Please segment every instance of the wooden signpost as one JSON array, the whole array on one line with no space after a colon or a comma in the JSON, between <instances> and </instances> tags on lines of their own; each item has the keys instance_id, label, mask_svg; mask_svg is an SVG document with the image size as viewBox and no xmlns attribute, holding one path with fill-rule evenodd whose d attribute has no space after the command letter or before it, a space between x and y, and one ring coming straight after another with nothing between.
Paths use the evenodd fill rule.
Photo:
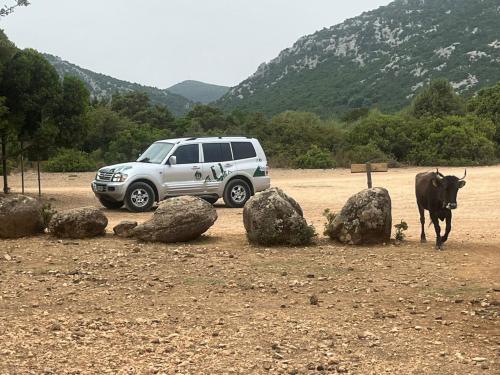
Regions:
<instances>
[{"instance_id":1,"label":"wooden signpost","mask_svg":"<svg viewBox=\"0 0 500 375\"><path fill-rule=\"evenodd\" d=\"M372 173L384 172L388 172L388 163L368 163L364 164L351 164L351 173L367 173L367 181L368 187L370 190L373 186L372 181Z\"/></svg>"}]
</instances>

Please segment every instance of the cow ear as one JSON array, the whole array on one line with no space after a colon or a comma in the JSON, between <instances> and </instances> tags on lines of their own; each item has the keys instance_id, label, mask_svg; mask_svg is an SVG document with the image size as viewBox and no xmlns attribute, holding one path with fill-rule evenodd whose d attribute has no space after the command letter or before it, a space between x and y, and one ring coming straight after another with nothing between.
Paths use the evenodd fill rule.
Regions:
<instances>
[{"instance_id":1,"label":"cow ear","mask_svg":"<svg viewBox=\"0 0 500 375\"><path fill-rule=\"evenodd\" d=\"M459 184L459 189L463 188L466 184L466 181L460 181Z\"/></svg>"},{"instance_id":2,"label":"cow ear","mask_svg":"<svg viewBox=\"0 0 500 375\"><path fill-rule=\"evenodd\" d=\"M436 178L433 178L432 181L433 186L437 188L438 187L442 184L441 183L440 179Z\"/></svg>"}]
</instances>

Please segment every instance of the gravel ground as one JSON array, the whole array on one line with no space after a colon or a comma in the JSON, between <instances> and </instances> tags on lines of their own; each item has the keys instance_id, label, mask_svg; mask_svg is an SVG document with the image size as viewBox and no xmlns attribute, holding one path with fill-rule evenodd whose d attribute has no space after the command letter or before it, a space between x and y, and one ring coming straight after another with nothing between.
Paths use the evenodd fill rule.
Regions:
<instances>
[{"instance_id":1,"label":"gravel ground","mask_svg":"<svg viewBox=\"0 0 500 375\"><path fill-rule=\"evenodd\" d=\"M408 240L399 246L344 247L319 236L315 246L294 249L251 247L245 239L240 210L229 210L218 204L219 220L207 234L197 242L181 245L144 244L107 235L94 240L60 241L44 236L27 239L0 241L0 374L335 374L500 374L500 225L500 193L497 182L500 177L500 167L470 169L467 187L461 192L450 241L444 252L436 252L431 244L419 244L418 214L413 195L413 180L418 169L397 170L374 176L376 185L387 187L393 199L394 222L404 218L409 224ZM363 188L364 177L343 171L296 171L274 170L273 185L281 187L302 205L307 219L321 232L323 223L322 211L328 207L338 211L349 196ZM43 175L44 197L57 209L97 205L88 187L92 174L62 175ZM150 215L106 210L111 226L124 219L146 220ZM27 186L33 192L34 175L28 175ZM13 176L14 188L18 189L18 176ZM429 227L429 239L435 237ZM464 170L452 169L458 175Z\"/></svg>"}]
</instances>

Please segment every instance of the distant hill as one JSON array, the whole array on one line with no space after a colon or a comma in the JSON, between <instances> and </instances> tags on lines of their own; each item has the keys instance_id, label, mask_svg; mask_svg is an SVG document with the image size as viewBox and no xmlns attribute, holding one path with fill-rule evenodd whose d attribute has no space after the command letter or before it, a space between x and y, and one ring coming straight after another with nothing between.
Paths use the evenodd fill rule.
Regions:
<instances>
[{"instance_id":1,"label":"distant hill","mask_svg":"<svg viewBox=\"0 0 500 375\"><path fill-rule=\"evenodd\" d=\"M202 82L190 80L187 80L168 88L168 91L182 96L194 102L205 104L213 102L219 99L223 96L229 91L229 87L210 84Z\"/></svg>"},{"instance_id":2,"label":"distant hill","mask_svg":"<svg viewBox=\"0 0 500 375\"><path fill-rule=\"evenodd\" d=\"M500 0L396 0L388 5L347 20L342 23L301 38L291 47L283 51L273 60L260 66L255 74L235 87L216 104L226 110L239 109L262 112L271 115L287 110L313 111L321 115L341 114L353 108L378 107L387 111L399 110L408 104L420 88L433 79L442 77L448 79L459 93L470 96L485 86L490 86L500 81Z\"/></svg>"},{"instance_id":3,"label":"distant hill","mask_svg":"<svg viewBox=\"0 0 500 375\"><path fill-rule=\"evenodd\" d=\"M63 60L61 58L48 54L43 55L55 68L61 77L65 75L75 76L83 80L91 93L92 97L101 99L110 97L115 93L121 93L135 91L143 92L147 93L154 104L165 105L174 115L179 116L186 114L195 104L187 98L171 92L168 90L146 86L121 80L83 68Z\"/></svg>"}]
</instances>

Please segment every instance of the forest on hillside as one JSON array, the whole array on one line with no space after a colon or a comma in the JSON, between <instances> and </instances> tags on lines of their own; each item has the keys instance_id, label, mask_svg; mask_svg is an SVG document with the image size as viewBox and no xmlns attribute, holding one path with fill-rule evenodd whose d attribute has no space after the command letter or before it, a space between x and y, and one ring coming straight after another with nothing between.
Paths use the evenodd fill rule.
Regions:
<instances>
[{"instance_id":1,"label":"forest on hillside","mask_svg":"<svg viewBox=\"0 0 500 375\"><path fill-rule=\"evenodd\" d=\"M0 36L0 131L4 164L10 172L19 167L21 151L27 161L44 161L43 168L47 171L60 172L92 171L103 165L132 161L154 141L168 138L190 136L220 136L241 135L259 138L263 145L271 166L298 168L327 168L348 166L350 163L388 161L395 165L484 165L498 162L500 155L500 84L482 90L471 98L465 99L456 94L448 81L439 79L422 88L409 107L397 113L383 113L377 109L354 109L336 118L322 118L313 113L287 111L269 118L262 114L235 110L229 113L209 106L198 105L183 117L175 117L167 107L152 104L147 94L139 92L114 95L111 99L94 100L82 81L74 77L60 78L54 69L40 53L32 49L18 50L1 31Z\"/></svg>"}]
</instances>

